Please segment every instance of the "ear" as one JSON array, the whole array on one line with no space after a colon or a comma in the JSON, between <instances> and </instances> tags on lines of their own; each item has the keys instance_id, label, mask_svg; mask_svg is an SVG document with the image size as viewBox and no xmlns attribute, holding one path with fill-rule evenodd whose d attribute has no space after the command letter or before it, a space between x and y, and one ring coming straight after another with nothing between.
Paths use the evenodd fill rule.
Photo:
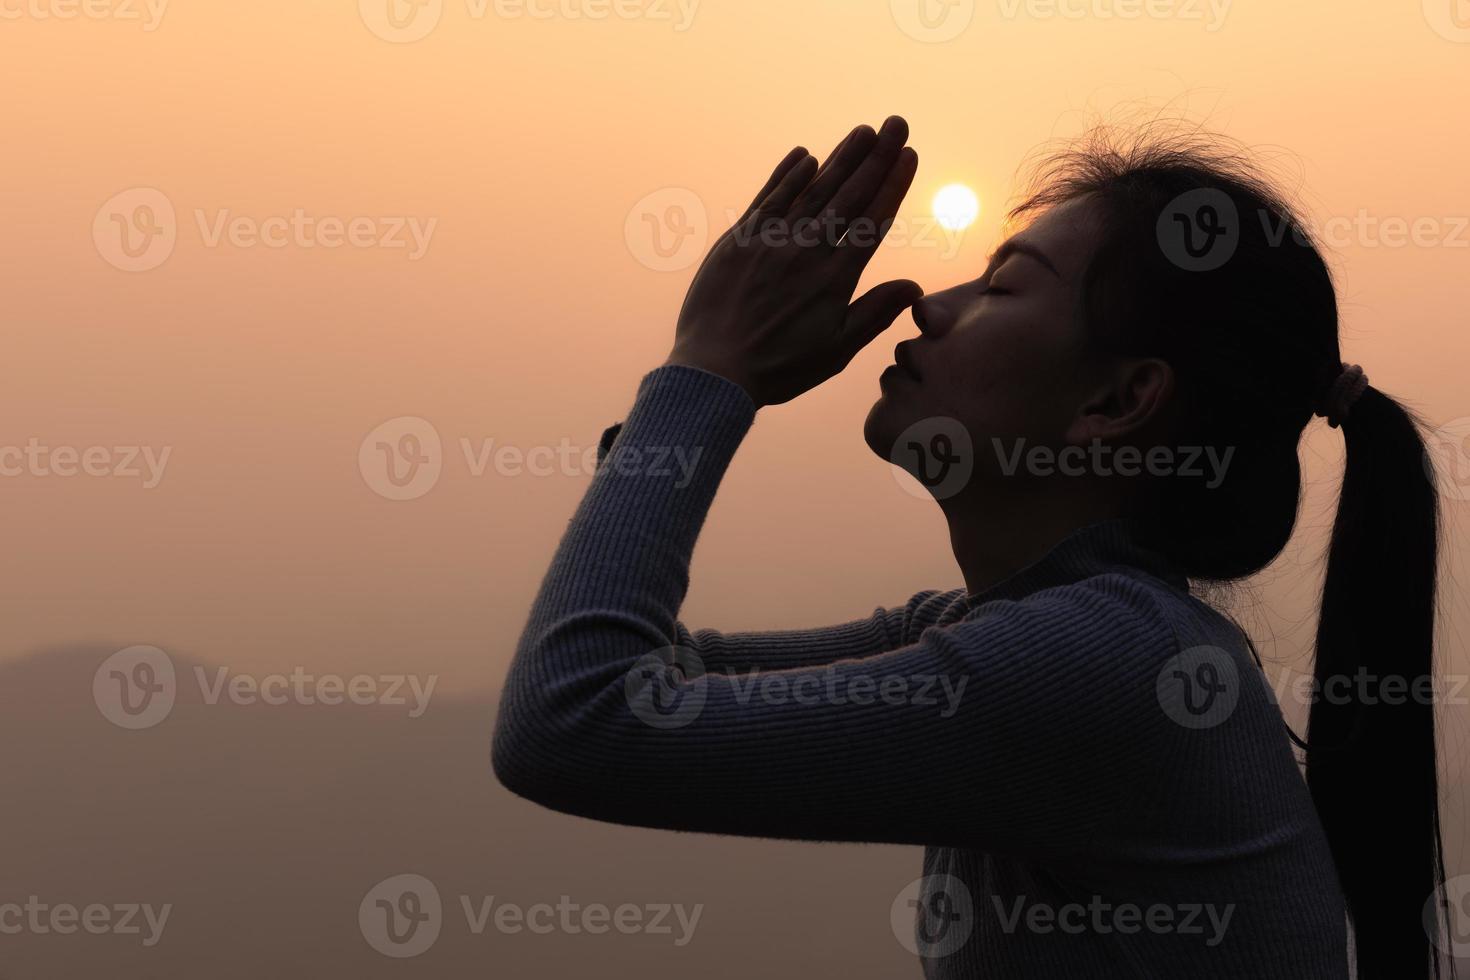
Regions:
<instances>
[{"instance_id":1,"label":"ear","mask_svg":"<svg viewBox=\"0 0 1470 980\"><path fill-rule=\"evenodd\" d=\"M1068 429L1067 440L1069 444L1086 445L1097 439L1107 443L1125 441L1129 436L1157 425L1174 396L1175 374L1167 362L1157 358L1119 360L1103 377L1096 388L1082 404Z\"/></svg>"}]
</instances>

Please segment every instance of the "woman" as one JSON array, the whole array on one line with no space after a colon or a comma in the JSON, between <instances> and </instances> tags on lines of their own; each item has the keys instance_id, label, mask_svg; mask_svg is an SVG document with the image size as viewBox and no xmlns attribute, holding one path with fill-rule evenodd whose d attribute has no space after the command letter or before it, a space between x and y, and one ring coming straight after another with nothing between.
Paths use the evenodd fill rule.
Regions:
<instances>
[{"instance_id":1,"label":"woman","mask_svg":"<svg viewBox=\"0 0 1470 980\"><path fill-rule=\"evenodd\" d=\"M711 250L686 296L669 360L644 378L628 418L603 441L606 454L546 576L510 671L492 751L496 776L514 792L556 810L637 826L785 838L925 845L924 878L916 909L918 948L932 977L1347 977L1350 956L1364 979L1438 975L1440 855L1431 678L1438 504L1414 420L1339 356L1335 297L1327 267L1293 212L1234 156L1200 137L1089 143L1049 160L1015 217L1028 219L975 280L925 297L915 282L887 282L848 302L916 171L903 119L855 129L821 167L801 148L785 157L743 217ZM723 472L760 407L790 400L834 375L910 305L921 336L901 344L865 426L868 445L935 488L966 588L928 593L843 626L779 633L690 632L678 619L692 549ZM1322 601L1303 780L1279 709L1241 630L1198 598L1199 586L1246 577L1278 556L1293 530L1301 485L1296 443L1315 412L1344 434L1348 452ZM674 453L698 461L691 475L653 462Z\"/></svg>"}]
</instances>

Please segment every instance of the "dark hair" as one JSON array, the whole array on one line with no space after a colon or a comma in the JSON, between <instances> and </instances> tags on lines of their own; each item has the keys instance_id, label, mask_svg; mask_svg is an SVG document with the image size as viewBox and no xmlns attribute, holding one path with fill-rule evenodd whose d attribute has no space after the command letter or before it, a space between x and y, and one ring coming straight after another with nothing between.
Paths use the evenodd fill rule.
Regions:
<instances>
[{"instance_id":1,"label":"dark hair","mask_svg":"<svg viewBox=\"0 0 1470 980\"><path fill-rule=\"evenodd\" d=\"M1132 514L1149 545L1168 556L1191 579L1226 583L1262 569L1283 550L1295 526L1301 493L1299 438L1342 368L1335 292L1327 264L1293 209L1270 187L1238 145L1216 135L1143 126L1122 133L1103 125L1035 165L1029 191L1011 214L1015 220L1085 196L1098 222L1097 244L1080 283L1079 310L1089 345L1101 352L1162 358L1176 377L1170 421L1177 444L1234 449L1222 483L1212 489L1195 480L1153 479L1144 484ZM1306 779L1329 842L1354 929L1358 975L1363 980L1441 976L1432 934L1444 914L1433 698L1316 699L1310 711L1305 754ZM1413 691L1432 676L1438 519L1434 478L1414 416L1390 396L1368 386L1341 422L1347 461L1328 556L1315 651L1317 682L1358 675L1405 678ZM1434 915L1422 915L1431 894L1440 896Z\"/></svg>"}]
</instances>

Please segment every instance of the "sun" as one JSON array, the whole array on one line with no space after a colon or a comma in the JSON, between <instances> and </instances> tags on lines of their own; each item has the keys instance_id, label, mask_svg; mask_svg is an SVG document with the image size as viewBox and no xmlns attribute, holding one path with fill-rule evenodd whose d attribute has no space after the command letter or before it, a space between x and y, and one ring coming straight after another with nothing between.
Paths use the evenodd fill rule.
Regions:
<instances>
[{"instance_id":1,"label":"sun","mask_svg":"<svg viewBox=\"0 0 1470 980\"><path fill-rule=\"evenodd\" d=\"M947 230L954 231L961 230L972 224L979 214L980 205L977 195L967 186L957 183L944 186L935 195L933 201L933 212L940 225Z\"/></svg>"}]
</instances>

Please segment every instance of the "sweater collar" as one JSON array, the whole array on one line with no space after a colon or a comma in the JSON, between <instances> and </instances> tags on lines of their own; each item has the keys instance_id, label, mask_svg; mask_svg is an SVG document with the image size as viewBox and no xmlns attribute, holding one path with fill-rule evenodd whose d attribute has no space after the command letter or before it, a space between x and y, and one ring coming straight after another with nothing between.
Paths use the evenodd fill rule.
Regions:
<instances>
[{"instance_id":1,"label":"sweater collar","mask_svg":"<svg viewBox=\"0 0 1470 980\"><path fill-rule=\"evenodd\" d=\"M1125 568L1143 572L1182 592L1189 592L1188 579L1166 557L1138 543L1137 523L1132 518L1116 517L1085 525L1070 532L1037 560L980 592L966 597L972 605L999 599L1014 599L1045 588L1071 583L1100 574Z\"/></svg>"}]
</instances>

